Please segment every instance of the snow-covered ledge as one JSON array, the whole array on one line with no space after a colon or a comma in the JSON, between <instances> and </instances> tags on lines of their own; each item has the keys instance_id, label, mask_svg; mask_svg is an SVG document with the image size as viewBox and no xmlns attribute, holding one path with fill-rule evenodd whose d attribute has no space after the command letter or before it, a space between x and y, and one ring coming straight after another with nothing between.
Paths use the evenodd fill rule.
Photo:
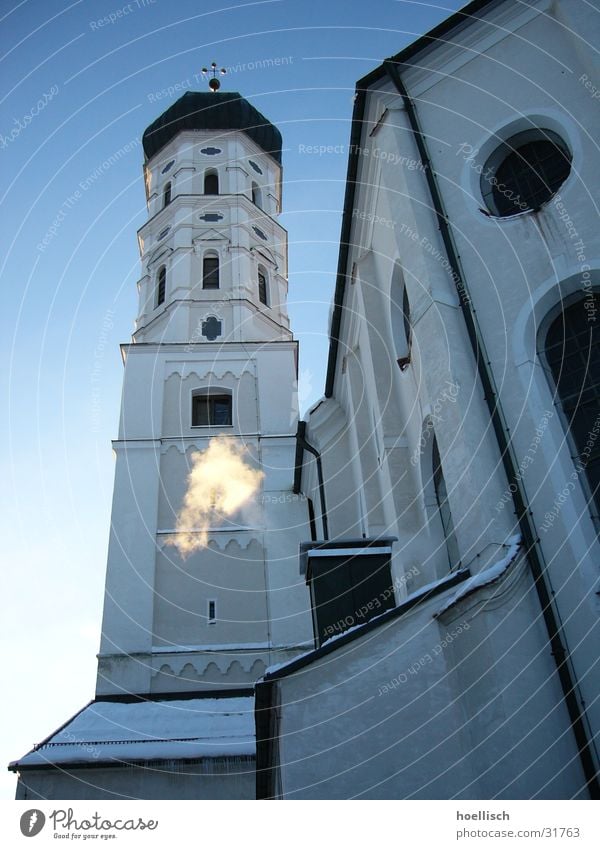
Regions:
<instances>
[{"instance_id":1,"label":"snow-covered ledge","mask_svg":"<svg viewBox=\"0 0 600 849\"><path fill-rule=\"evenodd\" d=\"M504 558L495 563L491 566L474 575L462 584L458 590L451 596L435 614L436 619L452 608L459 602L479 589L499 581L502 577L501 585L502 587L508 577L507 573L517 562L522 551L521 538L519 534L508 539L507 552ZM497 595L496 587L492 595Z\"/></svg>"}]
</instances>

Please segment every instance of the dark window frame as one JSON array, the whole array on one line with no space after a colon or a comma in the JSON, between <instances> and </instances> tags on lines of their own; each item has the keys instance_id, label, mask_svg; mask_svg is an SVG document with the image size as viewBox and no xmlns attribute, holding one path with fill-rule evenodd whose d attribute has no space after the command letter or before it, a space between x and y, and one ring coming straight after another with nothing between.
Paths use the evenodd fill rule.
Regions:
<instances>
[{"instance_id":1,"label":"dark window frame","mask_svg":"<svg viewBox=\"0 0 600 849\"><path fill-rule=\"evenodd\" d=\"M204 174L203 187L205 195L213 195L211 196L219 195L219 173L214 169L209 169Z\"/></svg>"},{"instance_id":2,"label":"dark window frame","mask_svg":"<svg viewBox=\"0 0 600 849\"><path fill-rule=\"evenodd\" d=\"M562 302L560 311L545 326L539 353L544 363L553 397L553 403L558 409L572 459L592 518L600 531L600 433L596 432L596 439L589 438L600 422L600 334L597 317L600 313L600 291L591 290L586 295L568 299ZM593 298L594 310L589 308ZM590 318L592 312L596 318Z\"/></svg>"},{"instance_id":3,"label":"dark window frame","mask_svg":"<svg viewBox=\"0 0 600 849\"><path fill-rule=\"evenodd\" d=\"M563 138L551 130L533 128L512 135L498 146L487 159L481 173L480 185L484 203L494 217L503 218L522 213L536 211L553 197L572 172L572 153Z\"/></svg>"},{"instance_id":4,"label":"dark window frame","mask_svg":"<svg viewBox=\"0 0 600 849\"><path fill-rule=\"evenodd\" d=\"M156 307L161 306L165 302L166 294L166 267L162 265L157 274L156 295Z\"/></svg>"},{"instance_id":5,"label":"dark window frame","mask_svg":"<svg viewBox=\"0 0 600 849\"><path fill-rule=\"evenodd\" d=\"M258 267L258 292L259 302L265 306L269 307L268 290L268 275L265 269L261 266Z\"/></svg>"},{"instance_id":6,"label":"dark window frame","mask_svg":"<svg viewBox=\"0 0 600 849\"><path fill-rule=\"evenodd\" d=\"M167 207L171 203L172 199L172 185L171 181L166 183L163 192L163 208Z\"/></svg>"},{"instance_id":7,"label":"dark window frame","mask_svg":"<svg viewBox=\"0 0 600 849\"><path fill-rule=\"evenodd\" d=\"M461 562L448 495L437 438L433 433L431 457L433 486L437 505L437 510L445 541L450 571L455 571L460 568Z\"/></svg>"},{"instance_id":8,"label":"dark window frame","mask_svg":"<svg viewBox=\"0 0 600 849\"><path fill-rule=\"evenodd\" d=\"M202 389L192 392L191 415L191 427L231 427L233 423L233 406L231 393L221 389L209 390Z\"/></svg>"},{"instance_id":9,"label":"dark window frame","mask_svg":"<svg viewBox=\"0 0 600 849\"><path fill-rule=\"evenodd\" d=\"M213 253L208 253L203 256L202 279L202 288L206 290L218 290L220 287L220 260L218 255Z\"/></svg>"},{"instance_id":10,"label":"dark window frame","mask_svg":"<svg viewBox=\"0 0 600 849\"><path fill-rule=\"evenodd\" d=\"M207 599L207 625L213 625L217 623L217 616L216 614L217 610L217 603L216 599Z\"/></svg>"}]
</instances>

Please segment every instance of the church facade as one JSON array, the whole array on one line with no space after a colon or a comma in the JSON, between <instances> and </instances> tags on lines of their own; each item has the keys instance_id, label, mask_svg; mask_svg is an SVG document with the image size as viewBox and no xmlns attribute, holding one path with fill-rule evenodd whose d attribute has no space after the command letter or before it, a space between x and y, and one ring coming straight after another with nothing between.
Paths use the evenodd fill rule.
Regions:
<instances>
[{"instance_id":1,"label":"church facade","mask_svg":"<svg viewBox=\"0 0 600 849\"><path fill-rule=\"evenodd\" d=\"M302 451L298 488L317 501L323 479L329 539L393 537L390 581L396 594L395 609L386 611L381 583L362 577L360 604L340 605L321 619L319 648L259 682L259 795L264 798L580 798L598 795L600 555L599 543L600 421L598 176L598 113L585 83L594 77L597 13L571 1L474 2L357 83L325 397L310 411L303 434L314 453ZM308 554L307 581L315 598L320 577Z\"/></svg>"},{"instance_id":2,"label":"church facade","mask_svg":"<svg viewBox=\"0 0 600 849\"><path fill-rule=\"evenodd\" d=\"M97 697L65 726L14 764L20 798L597 798L598 790L600 579L600 359L597 331L600 309L598 119L593 96L595 18L578 0L476 0L357 83L324 398L297 423L297 351L287 316L286 234L277 222L281 199L281 137L275 127L237 94L186 94L145 131L148 220L138 235L141 255L140 305L132 344L123 346L125 369ZM244 499L222 482L244 483Z\"/></svg>"}]
</instances>

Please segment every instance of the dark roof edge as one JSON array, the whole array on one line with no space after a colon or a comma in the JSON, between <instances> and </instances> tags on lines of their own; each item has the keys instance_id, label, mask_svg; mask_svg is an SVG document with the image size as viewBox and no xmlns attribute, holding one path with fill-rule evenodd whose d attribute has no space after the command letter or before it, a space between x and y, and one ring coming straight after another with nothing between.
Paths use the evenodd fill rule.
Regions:
<instances>
[{"instance_id":1,"label":"dark roof edge","mask_svg":"<svg viewBox=\"0 0 600 849\"><path fill-rule=\"evenodd\" d=\"M156 757L150 758L139 758L128 760L103 759L99 758L92 761L75 761L57 764L49 762L45 763L24 765L16 763L9 765L8 769L14 772L56 771L64 775L70 775L72 770L91 769L110 769L129 768L133 766L145 766L149 763L166 764L172 762L174 758ZM229 754L190 756L179 756L175 759L179 762L192 763L201 763L207 760L214 761L226 760L232 757L239 759L245 759L250 763L255 763L256 755L241 754L233 752Z\"/></svg>"},{"instance_id":2,"label":"dark roof edge","mask_svg":"<svg viewBox=\"0 0 600 849\"><path fill-rule=\"evenodd\" d=\"M463 582L472 576L468 567L450 574L446 580L431 588L426 588L419 594L414 595L396 607L365 623L362 627L356 628L341 635L336 639L292 661L284 667L266 674L261 682L256 682L258 687L285 677L314 662L383 625L402 616L414 608Z\"/></svg>"},{"instance_id":3,"label":"dark roof edge","mask_svg":"<svg viewBox=\"0 0 600 849\"><path fill-rule=\"evenodd\" d=\"M254 692L252 686L227 689L207 690L157 692L148 694L122 693L99 695L90 704L102 702L117 702L124 703L169 701L178 700L206 699L241 698L253 696Z\"/></svg>"},{"instance_id":4,"label":"dark roof edge","mask_svg":"<svg viewBox=\"0 0 600 849\"><path fill-rule=\"evenodd\" d=\"M348 164L340 241L340 251L338 261L334 299L334 307L330 330L330 340L325 390L325 398L332 397L337 364L338 340L341 324L352 219L352 209L354 205L360 143L367 89L388 75L384 62L356 83L355 105L353 111ZM507 0L471 0L473 1L449 17L388 60L397 64L405 64L419 53L439 41L451 31L462 25L468 25L478 12L492 5L499 5Z\"/></svg>"}]
</instances>

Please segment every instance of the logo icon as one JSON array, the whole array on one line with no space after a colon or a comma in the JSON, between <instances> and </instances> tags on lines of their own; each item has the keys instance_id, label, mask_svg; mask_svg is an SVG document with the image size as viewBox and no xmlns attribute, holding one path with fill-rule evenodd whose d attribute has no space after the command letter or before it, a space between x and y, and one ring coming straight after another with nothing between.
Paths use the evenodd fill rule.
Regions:
<instances>
[{"instance_id":1,"label":"logo icon","mask_svg":"<svg viewBox=\"0 0 600 849\"><path fill-rule=\"evenodd\" d=\"M31 837L35 836L41 832L45 824L45 815L40 809L30 809L23 813L20 820L20 825L21 831L24 836Z\"/></svg>"}]
</instances>

